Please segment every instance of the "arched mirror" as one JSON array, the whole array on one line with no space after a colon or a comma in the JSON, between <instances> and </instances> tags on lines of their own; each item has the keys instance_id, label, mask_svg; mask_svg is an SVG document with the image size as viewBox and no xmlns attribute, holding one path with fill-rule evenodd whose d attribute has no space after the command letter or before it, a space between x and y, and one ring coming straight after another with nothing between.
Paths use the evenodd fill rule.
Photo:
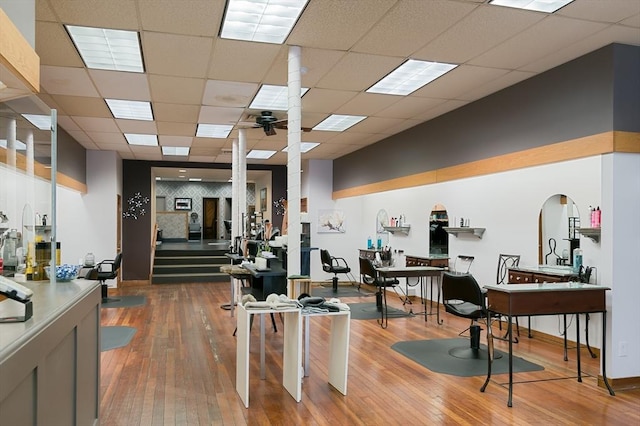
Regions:
<instances>
[{"instance_id":1,"label":"arched mirror","mask_svg":"<svg viewBox=\"0 0 640 426\"><path fill-rule=\"evenodd\" d=\"M541 209L539 219L539 264L544 265L564 265L569 266L572 262L572 253L575 248L579 248L580 241L579 237L578 228L580 228L580 216L577 207L572 199L562 194L555 194L546 200Z\"/></svg>"},{"instance_id":2,"label":"arched mirror","mask_svg":"<svg viewBox=\"0 0 640 426\"><path fill-rule=\"evenodd\" d=\"M448 234L443 228L450 226L446 209L442 204L436 204L432 209L429 220L429 251L430 255L448 255Z\"/></svg>"}]
</instances>

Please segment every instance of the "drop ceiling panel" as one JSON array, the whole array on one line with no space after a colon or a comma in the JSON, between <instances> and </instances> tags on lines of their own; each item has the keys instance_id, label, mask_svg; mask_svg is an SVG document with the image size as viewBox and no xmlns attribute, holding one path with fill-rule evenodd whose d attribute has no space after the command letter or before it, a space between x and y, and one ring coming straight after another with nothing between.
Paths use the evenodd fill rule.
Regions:
<instances>
[{"instance_id":1,"label":"drop ceiling panel","mask_svg":"<svg viewBox=\"0 0 640 426\"><path fill-rule=\"evenodd\" d=\"M159 144L162 146L188 147L192 146L193 137L177 136L170 136L161 135L159 138Z\"/></svg>"},{"instance_id":2,"label":"drop ceiling panel","mask_svg":"<svg viewBox=\"0 0 640 426\"><path fill-rule=\"evenodd\" d=\"M57 19L50 6L48 1L36 1L35 4L36 20L49 21L56 21Z\"/></svg>"},{"instance_id":3,"label":"drop ceiling panel","mask_svg":"<svg viewBox=\"0 0 640 426\"><path fill-rule=\"evenodd\" d=\"M371 116L376 114L382 110L400 101L404 97L398 96L381 94L367 93L360 93L343 105L335 110L335 114L360 115Z\"/></svg>"},{"instance_id":4,"label":"drop ceiling panel","mask_svg":"<svg viewBox=\"0 0 640 426\"><path fill-rule=\"evenodd\" d=\"M69 133L72 131L81 131L81 129L77 124L76 122L72 120L69 116L63 115L58 115L57 119L58 125L59 126L63 127L65 131Z\"/></svg>"},{"instance_id":5,"label":"drop ceiling panel","mask_svg":"<svg viewBox=\"0 0 640 426\"><path fill-rule=\"evenodd\" d=\"M376 117L369 117L364 120L360 122L353 126L353 132L374 133L379 133L388 134L388 127L397 125L403 121L403 119L390 118Z\"/></svg>"},{"instance_id":6,"label":"drop ceiling panel","mask_svg":"<svg viewBox=\"0 0 640 426\"><path fill-rule=\"evenodd\" d=\"M322 1L310 1L306 8L287 40L287 44L308 47L314 47L347 51L372 28L397 1L343 0L324 0Z\"/></svg>"},{"instance_id":7,"label":"drop ceiling panel","mask_svg":"<svg viewBox=\"0 0 640 426\"><path fill-rule=\"evenodd\" d=\"M444 99L436 99L420 97L404 97L386 109L380 112L379 115L384 117L408 119L416 116L444 102Z\"/></svg>"},{"instance_id":8,"label":"drop ceiling panel","mask_svg":"<svg viewBox=\"0 0 640 426\"><path fill-rule=\"evenodd\" d=\"M447 101L433 108L422 114L418 115L414 118L418 119L422 119L423 121L432 119L461 107L467 104L469 102L458 100L447 100Z\"/></svg>"},{"instance_id":9,"label":"drop ceiling panel","mask_svg":"<svg viewBox=\"0 0 640 426\"><path fill-rule=\"evenodd\" d=\"M474 89L469 90L465 95L465 99L470 101L479 99L497 92L501 90L533 76L534 74L530 72L516 71L511 71L493 80Z\"/></svg>"},{"instance_id":10,"label":"drop ceiling panel","mask_svg":"<svg viewBox=\"0 0 640 426\"><path fill-rule=\"evenodd\" d=\"M485 6L478 7L470 14L434 39L423 48L414 53L413 58L458 64L463 63L485 52L494 46L514 36L526 28L543 19L544 14L504 7Z\"/></svg>"},{"instance_id":11,"label":"drop ceiling panel","mask_svg":"<svg viewBox=\"0 0 640 426\"><path fill-rule=\"evenodd\" d=\"M146 68L148 73L172 76L204 78L206 75L213 43L213 38L149 32L143 32L142 41Z\"/></svg>"},{"instance_id":12,"label":"drop ceiling panel","mask_svg":"<svg viewBox=\"0 0 640 426\"><path fill-rule=\"evenodd\" d=\"M509 70L462 65L420 89L416 92L416 96L435 98L465 99L465 93L488 82L508 73Z\"/></svg>"},{"instance_id":13,"label":"drop ceiling panel","mask_svg":"<svg viewBox=\"0 0 640 426\"><path fill-rule=\"evenodd\" d=\"M169 76L149 75L149 84L153 101L157 102L183 104L200 105L205 84L205 79L184 78Z\"/></svg>"},{"instance_id":14,"label":"drop ceiling panel","mask_svg":"<svg viewBox=\"0 0 640 426\"><path fill-rule=\"evenodd\" d=\"M61 21L66 23L85 26L124 29L130 29L134 30L138 28L138 16L136 8L136 2L128 0L111 0L107 1L99 0L85 0L81 1L51 1L49 2L54 11Z\"/></svg>"},{"instance_id":15,"label":"drop ceiling panel","mask_svg":"<svg viewBox=\"0 0 640 426\"><path fill-rule=\"evenodd\" d=\"M130 150L136 155L141 154L156 154L161 155L161 148L158 146L152 146L132 145L128 145Z\"/></svg>"},{"instance_id":16,"label":"drop ceiling panel","mask_svg":"<svg viewBox=\"0 0 640 426\"><path fill-rule=\"evenodd\" d=\"M302 87L313 87L347 52L322 49L310 48L301 48L301 66L304 68L301 73L302 83ZM289 48L281 50L279 54L265 78L265 82L271 84L286 85L288 76L288 56Z\"/></svg>"},{"instance_id":17,"label":"drop ceiling panel","mask_svg":"<svg viewBox=\"0 0 640 426\"><path fill-rule=\"evenodd\" d=\"M120 129L124 133L147 134L156 134L158 133L155 121L130 120L126 119L115 119L116 123Z\"/></svg>"},{"instance_id":18,"label":"drop ceiling panel","mask_svg":"<svg viewBox=\"0 0 640 426\"><path fill-rule=\"evenodd\" d=\"M353 130L349 132L334 132L337 134L332 138L325 143L327 144L355 144L366 145L366 141L374 138L374 135L371 133Z\"/></svg>"},{"instance_id":19,"label":"drop ceiling panel","mask_svg":"<svg viewBox=\"0 0 640 426\"><path fill-rule=\"evenodd\" d=\"M105 150L123 152L132 152L129 148L128 144L124 143L125 144L119 143L111 143L111 142L107 140L103 142L96 142L96 146L98 146L101 150Z\"/></svg>"},{"instance_id":20,"label":"drop ceiling panel","mask_svg":"<svg viewBox=\"0 0 640 426\"><path fill-rule=\"evenodd\" d=\"M95 88L87 72L84 68L77 68L50 66L41 66L41 75L40 80L41 86L51 95L60 94L70 96L95 97L99 97L99 94Z\"/></svg>"},{"instance_id":21,"label":"drop ceiling panel","mask_svg":"<svg viewBox=\"0 0 640 426\"><path fill-rule=\"evenodd\" d=\"M99 98L72 96L55 95L54 98L56 102L64 111L67 115L72 116L76 115L80 116L97 117L112 117L111 113L106 104L103 98Z\"/></svg>"},{"instance_id":22,"label":"drop ceiling panel","mask_svg":"<svg viewBox=\"0 0 640 426\"><path fill-rule=\"evenodd\" d=\"M349 53L342 58L334 68L330 71L318 82L318 86L324 88L342 90L360 91L365 90L374 84L383 77L404 62L403 58L398 58L356 53Z\"/></svg>"},{"instance_id":23,"label":"drop ceiling panel","mask_svg":"<svg viewBox=\"0 0 640 426\"><path fill-rule=\"evenodd\" d=\"M214 80L207 80L202 103L204 105L224 107L238 107L242 108L250 104L252 100L259 88L259 84Z\"/></svg>"},{"instance_id":24,"label":"drop ceiling panel","mask_svg":"<svg viewBox=\"0 0 640 426\"><path fill-rule=\"evenodd\" d=\"M610 44L610 40L615 40L620 43L635 45L640 45L640 30L619 25L613 25L589 37L587 37L565 48L555 51L539 60L533 62L526 65L521 69L533 72L542 72L555 66L560 63L564 63L590 52L597 46L603 47Z\"/></svg>"},{"instance_id":25,"label":"drop ceiling panel","mask_svg":"<svg viewBox=\"0 0 640 426\"><path fill-rule=\"evenodd\" d=\"M104 118L89 117L77 116L73 116L72 119L83 129L88 132L109 132L119 134L120 130L116 124L114 119ZM88 133L90 136L92 135Z\"/></svg>"},{"instance_id":26,"label":"drop ceiling panel","mask_svg":"<svg viewBox=\"0 0 640 426\"><path fill-rule=\"evenodd\" d=\"M244 111L242 108L230 108L206 106L201 106L198 123L219 124L235 124L241 117Z\"/></svg>"},{"instance_id":27,"label":"drop ceiling panel","mask_svg":"<svg viewBox=\"0 0 640 426\"><path fill-rule=\"evenodd\" d=\"M188 136L193 137L196 132L196 125L191 123L185 123L165 122L156 120L157 130L158 128L158 134L163 134L181 136Z\"/></svg>"},{"instance_id":28,"label":"drop ceiling panel","mask_svg":"<svg viewBox=\"0 0 640 426\"><path fill-rule=\"evenodd\" d=\"M384 16L371 31L353 46L352 51L392 56L409 56L473 10L477 5L470 3L435 1L405 1L396 3ZM397 30L403 28L402 32Z\"/></svg>"},{"instance_id":29,"label":"drop ceiling panel","mask_svg":"<svg viewBox=\"0 0 640 426\"><path fill-rule=\"evenodd\" d=\"M89 75L98 91L103 98L130 100L150 101L151 99L147 77L145 74L135 73L127 73L103 70L89 70Z\"/></svg>"},{"instance_id":30,"label":"drop ceiling panel","mask_svg":"<svg viewBox=\"0 0 640 426\"><path fill-rule=\"evenodd\" d=\"M36 26L36 49L40 58L40 65L47 65L63 67L83 68L84 64L65 29L59 23L49 22L38 22Z\"/></svg>"},{"instance_id":31,"label":"drop ceiling panel","mask_svg":"<svg viewBox=\"0 0 640 426\"><path fill-rule=\"evenodd\" d=\"M540 22L494 48L470 61L471 65L510 69L517 69L546 56L573 43L591 35L605 28L606 24L580 21L561 17L550 16Z\"/></svg>"},{"instance_id":32,"label":"drop ceiling panel","mask_svg":"<svg viewBox=\"0 0 640 426\"><path fill-rule=\"evenodd\" d=\"M89 137L98 145L102 145L107 144L117 146L129 146L125 138L122 134L118 133L108 132L88 132Z\"/></svg>"},{"instance_id":33,"label":"drop ceiling panel","mask_svg":"<svg viewBox=\"0 0 640 426\"><path fill-rule=\"evenodd\" d=\"M185 105L169 103L153 102L152 107L156 121L160 121L180 123L190 123L194 129L199 113L200 105Z\"/></svg>"},{"instance_id":34,"label":"drop ceiling panel","mask_svg":"<svg viewBox=\"0 0 640 426\"><path fill-rule=\"evenodd\" d=\"M308 91L302 98L302 108L305 113L310 112L316 112L330 114L337 110L341 106L358 95L358 91L350 91L315 88Z\"/></svg>"},{"instance_id":35,"label":"drop ceiling panel","mask_svg":"<svg viewBox=\"0 0 640 426\"><path fill-rule=\"evenodd\" d=\"M560 16L564 16L591 21L616 23L624 19L630 15L640 12L640 3L636 0L619 0L597 1L575 1L560 9L556 14Z\"/></svg>"},{"instance_id":36,"label":"drop ceiling panel","mask_svg":"<svg viewBox=\"0 0 640 426\"><path fill-rule=\"evenodd\" d=\"M223 10L219 2L207 1L189 1L188 4L182 1L163 1L160 8L157 0L138 0L142 28L147 31L162 32L213 37L218 34Z\"/></svg>"},{"instance_id":37,"label":"drop ceiling panel","mask_svg":"<svg viewBox=\"0 0 640 426\"><path fill-rule=\"evenodd\" d=\"M273 63L278 54L281 49L288 49L284 46L261 43L254 43L234 40L218 39L215 44L207 78L215 80L251 82L260 82Z\"/></svg>"}]
</instances>

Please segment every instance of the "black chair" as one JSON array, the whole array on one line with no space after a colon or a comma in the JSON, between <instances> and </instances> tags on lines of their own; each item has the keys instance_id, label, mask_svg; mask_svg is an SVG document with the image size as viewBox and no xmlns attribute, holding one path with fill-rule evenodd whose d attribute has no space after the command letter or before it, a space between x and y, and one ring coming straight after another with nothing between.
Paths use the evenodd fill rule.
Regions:
<instances>
[{"instance_id":1,"label":"black chair","mask_svg":"<svg viewBox=\"0 0 640 426\"><path fill-rule=\"evenodd\" d=\"M345 274L350 277L352 284L355 280L351 274L351 270L349 266L344 258L331 256L328 250L322 248L320 251L322 266L323 271L334 274L332 281L333 292L337 292L338 288L338 274Z\"/></svg>"},{"instance_id":2,"label":"black chair","mask_svg":"<svg viewBox=\"0 0 640 426\"><path fill-rule=\"evenodd\" d=\"M122 258L122 254L120 251L113 260L104 260L99 263L89 272L85 278L100 281L101 286L102 300L102 304L121 300L120 299L108 297L108 287L105 281L117 278L121 264Z\"/></svg>"},{"instance_id":3,"label":"black chair","mask_svg":"<svg viewBox=\"0 0 640 426\"><path fill-rule=\"evenodd\" d=\"M376 298L376 304L377 308L381 313L381 317L378 321L382 328L387 328L388 320L388 309L386 297L386 288L391 287L393 288L399 284L399 280L395 278L385 278L380 276L376 270L371 260L366 258L360 257L359 259L360 273L365 283L376 286L377 287Z\"/></svg>"},{"instance_id":4,"label":"black chair","mask_svg":"<svg viewBox=\"0 0 640 426\"><path fill-rule=\"evenodd\" d=\"M488 353L486 350L480 348L480 336L481 328L477 321L484 320L489 321L485 299L485 295L474 277L470 274L455 274L448 272L444 272L442 280L443 304L447 312L456 316L471 319L471 324L469 328L470 334L470 343L469 347L459 347L449 350L449 354L457 358L470 359L487 359ZM492 351L492 339L488 339L489 346L489 350Z\"/></svg>"}]
</instances>

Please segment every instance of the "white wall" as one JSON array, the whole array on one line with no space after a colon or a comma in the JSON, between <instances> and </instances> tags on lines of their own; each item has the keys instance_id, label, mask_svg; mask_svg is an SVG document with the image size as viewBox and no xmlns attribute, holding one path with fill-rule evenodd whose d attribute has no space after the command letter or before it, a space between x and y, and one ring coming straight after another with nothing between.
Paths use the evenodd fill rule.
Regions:
<instances>
[{"instance_id":1,"label":"white wall","mask_svg":"<svg viewBox=\"0 0 640 426\"><path fill-rule=\"evenodd\" d=\"M608 375L612 377L640 376L640 354L638 329L623 318L633 318L636 310L631 305L640 300L640 287L636 266L633 274L622 275L617 266L615 280L612 265L624 258L632 265L640 264L638 256L640 196L639 181L638 155L613 159L594 157L443 183L336 200L331 199L331 168L327 167L315 174L312 168L309 173L319 188L309 190L310 216L312 223L312 245L327 249L335 256L344 257L358 276L358 249L365 248L367 236L375 234L375 219L379 209L385 209L390 217L404 214L411 227L409 235L390 235L391 249L403 249L406 254L427 256L429 252L428 217L434 204L441 203L446 207L450 220L470 219L470 226L487 228L483 238L479 239L467 235L449 236L449 252L451 259L460 254L476 256L471 271L481 284L495 283L498 254L503 253L521 254L521 265L538 265L538 216L545 201L552 195L565 194L573 200L584 224L588 224L589 206L599 206L603 212L602 245L582 236L583 265L596 266L598 283L613 287L608 297L616 303L608 324L617 331L609 334L614 342L609 346ZM318 234L315 225L318 209L339 208L346 212L346 234ZM532 317L532 328L559 337L561 321L557 316ZM610 218L617 197L635 196L635 208L616 215L616 222L625 224L625 228L613 227ZM610 253L614 253L613 231L622 234L630 231L635 237L624 235L625 241L634 241L635 247L617 247L625 253L612 261ZM595 347L601 347L601 315L592 315L589 331L590 343ZM614 174L616 189L602 187L603 161L608 169L624 170ZM328 280L332 276L322 271L320 261L312 262L311 276L315 280ZM619 340L627 343L628 357L618 357ZM575 339L575 325L567 332L570 339Z\"/></svg>"}]
</instances>

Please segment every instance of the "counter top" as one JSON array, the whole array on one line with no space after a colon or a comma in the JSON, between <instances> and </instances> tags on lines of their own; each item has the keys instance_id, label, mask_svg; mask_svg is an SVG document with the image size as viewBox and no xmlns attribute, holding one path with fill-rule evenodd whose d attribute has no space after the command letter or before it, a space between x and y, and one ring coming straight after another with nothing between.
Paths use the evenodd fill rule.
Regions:
<instances>
[{"instance_id":1,"label":"counter top","mask_svg":"<svg viewBox=\"0 0 640 426\"><path fill-rule=\"evenodd\" d=\"M568 266L539 265L535 265L533 266L526 266L510 267L509 269L514 271L518 271L532 273L544 274L557 276L564 277L578 277L578 273L574 273L572 267Z\"/></svg>"},{"instance_id":2,"label":"counter top","mask_svg":"<svg viewBox=\"0 0 640 426\"><path fill-rule=\"evenodd\" d=\"M100 282L80 279L69 282L59 282L52 284L47 281L28 281L21 284L33 291L31 299L33 306L33 317L24 322L10 323L0 323L0 362L8 357L30 339L54 321L76 303L98 286ZM9 309L11 304L21 303L8 299L0 302L0 310Z\"/></svg>"},{"instance_id":3,"label":"counter top","mask_svg":"<svg viewBox=\"0 0 640 426\"><path fill-rule=\"evenodd\" d=\"M578 291L597 290L601 291L606 290L610 290L610 287L599 285L576 282L560 282L556 283L523 284L503 284L499 285L493 284L484 285L484 290L490 290L507 293L521 293L543 291Z\"/></svg>"}]
</instances>

